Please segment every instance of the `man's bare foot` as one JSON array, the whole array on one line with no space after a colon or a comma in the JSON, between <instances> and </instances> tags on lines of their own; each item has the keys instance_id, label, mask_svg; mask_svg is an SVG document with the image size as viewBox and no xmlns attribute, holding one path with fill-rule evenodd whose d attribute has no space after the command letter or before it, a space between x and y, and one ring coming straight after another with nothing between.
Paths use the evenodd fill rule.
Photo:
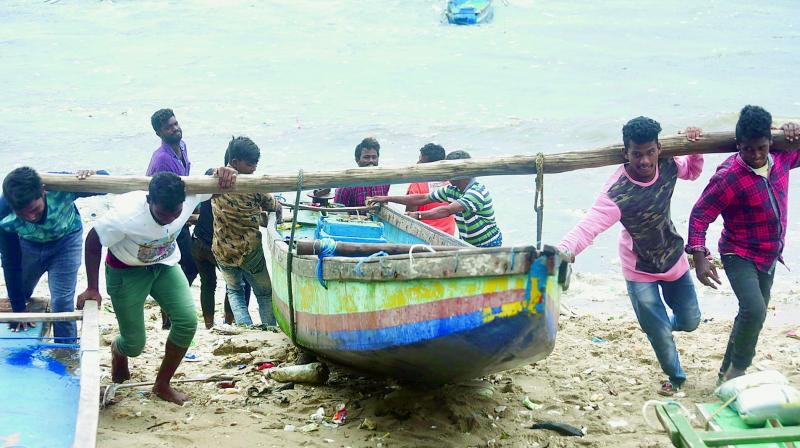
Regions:
<instances>
[{"instance_id":1,"label":"man's bare foot","mask_svg":"<svg viewBox=\"0 0 800 448\"><path fill-rule=\"evenodd\" d=\"M182 406L185 402L189 400L189 397L185 394L171 387L169 383L164 384L155 384L152 389L155 394L162 399Z\"/></svg>"},{"instance_id":2,"label":"man's bare foot","mask_svg":"<svg viewBox=\"0 0 800 448\"><path fill-rule=\"evenodd\" d=\"M122 383L131 378L128 363L128 357L118 352L116 348L116 342L112 342L111 346L112 360L112 381L115 383Z\"/></svg>"},{"instance_id":3,"label":"man's bare foot","mask_svg":"<svg viewBox=\"0 0 800 448\"><path fill-rule=\"evenodd\" d=\"M725 374L722 381L726 381L745 375L745 370L741 370L733 367L732 365Z\"/></svg>"},{"instance_id":4,"label":"man's bare foot","mask_svg":"<svg viewBox=\"0 0 800 448\"><path fill-rule=\"evenodd\" d=\"M204 316L204 320L205 328L208 330L212 328L214 324L213 320L213 316Z\"/></svg>"}]
</instances>

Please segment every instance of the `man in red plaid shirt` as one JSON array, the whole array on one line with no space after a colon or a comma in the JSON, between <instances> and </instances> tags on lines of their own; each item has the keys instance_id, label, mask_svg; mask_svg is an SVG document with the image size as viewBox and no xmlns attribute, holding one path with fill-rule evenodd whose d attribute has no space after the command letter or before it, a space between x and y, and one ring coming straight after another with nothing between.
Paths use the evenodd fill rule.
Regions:
<instances>
[{"instance_id":1,"label":"man in red plaid shirt","mask_svg":"<svg viewBox=\"0 0 800 448\"><path fill-rule=\"evenodd\" d=\"M800 166L800 151L770 151L772 143L772 116L761 107L748 105L742 109L736 128L736 144L738 153L731 156L720 165L691 212L686 252L693 255L697 279L705 285L714 288L721 283L715 267L708 260L709 251L705 246L705 236L709 225L722 215L724 226L719 243L719 251L726 274L739 303L739 311L735 319L720 371L720 380L725 381L743 375L754 357L759 334L764 323L777 261L781 261L787 222L787 203L789 171ZM794 123L787 123L781 127L788 141L800 140L800 126Z\"/></svg>"}]
</instances>

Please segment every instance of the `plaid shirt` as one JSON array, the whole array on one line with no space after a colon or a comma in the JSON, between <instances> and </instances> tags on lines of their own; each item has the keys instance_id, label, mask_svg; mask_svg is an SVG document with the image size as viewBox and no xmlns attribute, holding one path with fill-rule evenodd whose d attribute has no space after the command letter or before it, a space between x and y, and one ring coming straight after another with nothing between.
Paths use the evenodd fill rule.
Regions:
<instances>
[{"instance_id":1,"label":"plaid shirt","mask_svg":"<svg viewBox=\"0 0 800 448\"><path fill-rule=\"evenodd\" d=\"M724 226L719 243L719 253L724 254L732 253L753 262L759 270L767 272L771 270L776 260L782 261L781 253L783 249L787 220L787 205L789 170L800 166L800 151L781 151L770 153L771 168L767 179L755 173L741 158L738 153L731 156L720 165L691 212L686 252L691 252L697 249L708 251L705 247L705 238L708 227L721 213Z\"/></svg>"},{"instance_id":2,"label":"plaid shirt","mask_svg":"<svg viewBox=\"0 0 800 448\"><path fill-rule=\"evenodd\" d=\"M388 194L390 184L386 184L384 185L365 186L343 187L336 189L334 202L349 207L357 207L364 206L366 197L379 196L384 196Z\"/></svg>"}]
</instances>

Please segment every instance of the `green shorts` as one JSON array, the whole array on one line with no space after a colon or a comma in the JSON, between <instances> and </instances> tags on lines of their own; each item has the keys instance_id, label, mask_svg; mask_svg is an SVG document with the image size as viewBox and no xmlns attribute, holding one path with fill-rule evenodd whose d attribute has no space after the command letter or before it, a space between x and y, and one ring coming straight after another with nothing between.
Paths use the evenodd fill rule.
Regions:
<instances>
[{"instance_id":1,"label":"green shorts","mask_svg":"<svg viewBox=\"0 0 800 448\"><path fill-rule=\"evenodd\" d=\"M188 348L198 327L194 304L186 277L178 265L170 266L159 264L121 269L111 267L106 264L106 288L112 302L119 327L120 334L116 341L117 350L122 354L131 357L137 356L144 350L146 339L144 313L144 304L148 295L152 296L173 322L167 339L178 347Z\"/></svg>"}]
</instances>

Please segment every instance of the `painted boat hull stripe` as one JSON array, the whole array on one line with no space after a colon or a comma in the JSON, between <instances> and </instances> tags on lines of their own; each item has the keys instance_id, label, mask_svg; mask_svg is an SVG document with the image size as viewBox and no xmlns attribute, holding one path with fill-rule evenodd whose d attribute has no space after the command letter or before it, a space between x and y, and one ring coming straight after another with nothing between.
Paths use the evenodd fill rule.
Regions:
<instances>
[{"instance_id":1,"label":"painted boat hull stripe","mask_svg":"<svg viewBox=\"0 0 800 448\"><path fill-rule=\"evenodd\" d=\"M353 313L321 315L296 310L296 321L299 329L314 329L318 331L329 333L340 331L371 330L454 317L477 312L481 313L485 308L496 308L514 302L524 300L525 290L521 289L510 290L434 301L426 303L376 311ZM288 316L288 307L284 301L275 297L278 306L283 315Z\"/></svg>"}]
</instances>

